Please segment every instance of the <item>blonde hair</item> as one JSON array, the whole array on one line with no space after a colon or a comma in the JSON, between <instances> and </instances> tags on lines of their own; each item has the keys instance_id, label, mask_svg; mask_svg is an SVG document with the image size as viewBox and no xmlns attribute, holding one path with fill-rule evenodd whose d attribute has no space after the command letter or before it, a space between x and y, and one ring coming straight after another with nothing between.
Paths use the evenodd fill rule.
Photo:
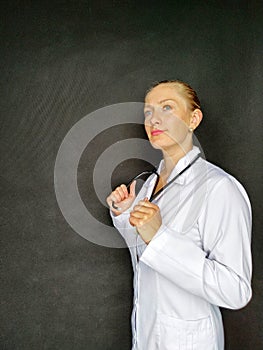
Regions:
<instances>
[{"instance_id":1,"label":"blonde hair","mask_svg":"<svg viewBox=\"0 0 263 350\"><path fill-rule=\"evenodd\" d=\"M169 84L179 89L179 93L187 100L189 106L192 111L195 109L201 109L201 106L200 101L194 89L188 84L182 81L178 80L164 80L162 81L156 82L151 85L149 89L147 89L145 96L153 89L159 85L164 84Z\"/></svg>"}]
</instances>

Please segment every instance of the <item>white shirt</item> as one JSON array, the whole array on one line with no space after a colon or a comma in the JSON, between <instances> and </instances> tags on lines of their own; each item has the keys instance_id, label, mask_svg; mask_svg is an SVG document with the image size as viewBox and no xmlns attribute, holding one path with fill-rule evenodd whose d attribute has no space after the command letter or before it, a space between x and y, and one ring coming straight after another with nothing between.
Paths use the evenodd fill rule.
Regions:
<instances>
[{"instance_id":1,"label":"white shirt","mask_svg":"<svg viewBox=\"0 0 263 350\"><path fill-rule=\"evenodd\" d=\"M129 223L129 214L132 208L117 216L111 214L114 225L123 236L130 250L134 272L134 306L132 316L133 350L224 350L223 326L219 307L238 309L244 307L251 299L251 253L250 249L251 231L251 209L248 197L243 187L235 178L216 166L199 157L195 163L158 197L154 201L160 208L162 219L162 225L150 243L147 246ZM168 178L170 180L193 160L200 151L195 145L177 164ZM156 176L152 175L145 183L135 200L132 207L140 200L151 195ZM158 169L159 174L163 165L162 160Z\"/></svg>"}]
</instances>

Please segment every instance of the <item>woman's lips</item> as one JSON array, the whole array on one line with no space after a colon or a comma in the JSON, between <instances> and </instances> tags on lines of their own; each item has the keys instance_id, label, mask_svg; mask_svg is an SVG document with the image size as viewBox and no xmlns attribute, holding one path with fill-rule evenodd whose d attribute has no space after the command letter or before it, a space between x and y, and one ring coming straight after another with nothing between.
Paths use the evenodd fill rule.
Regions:
<instances>
[{"instance_id":1,"label":"woman's lips","mask_svg":"<svg viewBox=\"0 0 263 350\"><path fill-rule=\"evenodd\" d=\"M161 130L153 130L152 132L151 130L151 135L154 136L156 136L163 133L165 131Z\"/></svg>"}]
</instances>

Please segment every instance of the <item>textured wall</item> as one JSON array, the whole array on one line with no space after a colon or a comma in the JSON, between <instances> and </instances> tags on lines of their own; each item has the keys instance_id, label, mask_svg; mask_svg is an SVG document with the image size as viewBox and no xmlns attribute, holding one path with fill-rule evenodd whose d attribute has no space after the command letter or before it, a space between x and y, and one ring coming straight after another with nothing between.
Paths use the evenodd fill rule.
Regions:
<instances>
[{"instance_id":1,"label":"textured wall","mask_svg":"<svg viewBox=\"0 0 263 350\"><path fill-rule=\"evenodd\" d=\"M101 107L122 102L142 102L145 89L152 81L176 78L189 82L197 91L203 105L204 119L196 134L208 160L219 165L238 178L246 188L252 202L254 218L253 239L254 273L253 281L254 297L245 309L237 311L224 311L227 350L262 349L263 306L262 301L262 176L262 36L263 6L261 1L56 1L49 1L1 1L1 81L0 102L1 123L0 136L1 158L1 208L3 213L1 227L1 349L58 349L125 350L130 348L130 315L132 299L132 273L128 250L108 248L94 244L78 235L66 222L57 203L54 188L54 166L60 144L71 127L85 116ZM92 181L93 167L101 151L118 140L132 137L145 138L142 130L124 125L106 132L101 138L94 131L94 139L85 150L79 165L79 186L84 202L90 204L101 222L111 224L107 212L95 195ZM132 167L138 169L145 165L135 160L128 160L115 173L112 181L121 181L122 168Z\"/></svg>"}]
</instances>

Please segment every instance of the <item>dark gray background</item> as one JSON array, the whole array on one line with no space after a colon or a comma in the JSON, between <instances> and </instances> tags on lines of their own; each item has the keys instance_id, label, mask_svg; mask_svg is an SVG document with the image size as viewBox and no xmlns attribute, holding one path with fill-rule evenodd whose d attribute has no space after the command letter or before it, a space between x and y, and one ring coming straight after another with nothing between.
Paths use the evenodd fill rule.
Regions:
<instances>
[{"instance_id":1,"label":"dark gray background","mask_svg":"<svg viewBox=\"0 0 263 350\"><path fill-rule=\"evenodd\" d=\"M248 191L253 207L253 254L254 260L253 299L245 309L237 311L223 311L226 335L226 350L261 349L263 345L262 336L263 307L262 302L262 125L262 1L28 1L1 1L1 129L0 133L1 153L1 206L2 210L1 233L1 349L104 349L125 350L130 348L130 317L132 294L132 272L127 249L111 249L92 244L75 233L63 218L56 201L53 179L56 154L65 135L76 122L92 111L111 104L130 101L143 101L144 91L152 81L179 78L191 84L197 91L201 100L205 116L197 134L208 160L221 166L239 179ZM96 160L93 151L103 146L103 139L99 138L89 146L82 159L80 175L83 194L93 193L93 183L87 180L93 172L88 163ZM116 170L115 181L122 176ZM105 210L103 220L110 221ZM105 141L114 143L114 135L110 134L112 138Z\"/></svg>"}]
</instances>

